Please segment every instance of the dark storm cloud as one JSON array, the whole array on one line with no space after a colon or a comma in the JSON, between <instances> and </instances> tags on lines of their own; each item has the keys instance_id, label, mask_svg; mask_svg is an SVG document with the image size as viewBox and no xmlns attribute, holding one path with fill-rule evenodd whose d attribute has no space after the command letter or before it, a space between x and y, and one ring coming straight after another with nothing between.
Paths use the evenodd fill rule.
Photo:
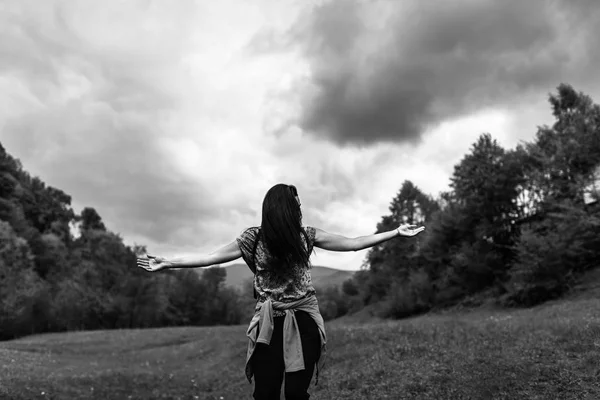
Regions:
<instances>
[{"instance_id":1,"label":"dark storm cloud","mask_svg":"<svg viewBox=\"0 0 600 400\"><path fill-rule=\"evenodd\" d=\"M496 1L401 1L395 2L334 0L317 7L301 18L288 36L301 48L309 63L311 74L298 123L307 133L326 138L339 144L366 144L379 141L417 143L426 127L489 107L515 107L524 102L529 95L540 96L552 91L561 82L570 83L585 91L587 85L595 82L597 65L600 58L600 7L596 1L524 1L518 0Z\"/></svg>"}]
</instances>

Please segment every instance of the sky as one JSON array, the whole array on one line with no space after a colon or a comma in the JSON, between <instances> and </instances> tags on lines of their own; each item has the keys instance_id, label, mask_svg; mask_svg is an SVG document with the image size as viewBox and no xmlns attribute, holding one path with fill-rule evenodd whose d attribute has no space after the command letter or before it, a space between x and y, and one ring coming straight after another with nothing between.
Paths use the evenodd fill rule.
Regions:
<instances>
[{"instance_id":1,"label":"sky","mask_svg":"<svg viewBox=\"0 0 600 400\"><path fill-rule=\"evenodd\" d=\"M406 179L433 197L447 189L453 169L483 132L489 132L505 149L533 139L539 125L553 124L548 97L562 81L600 101L600 82L596 74L600 59L600 6L596 0L509 0L404 1L312 0L128 1L0 0L0 142L31 174L71 195L75 212L94 206L110 230L119 233L127 244L144 244L152 255L174 256L208 253L234 240L246 227L260 225L262 201L267 190L277 183L295 184L301 198L304 224L351 237L371 234ZM337 253L317 249L312 264L347 270L359 270L368 251Z\"/></svg>"}]
</instances>

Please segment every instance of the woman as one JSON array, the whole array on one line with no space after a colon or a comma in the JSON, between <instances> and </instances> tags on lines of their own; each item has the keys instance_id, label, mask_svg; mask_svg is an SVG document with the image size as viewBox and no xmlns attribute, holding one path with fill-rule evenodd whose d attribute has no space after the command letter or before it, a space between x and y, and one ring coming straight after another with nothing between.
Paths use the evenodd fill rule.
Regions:
<instances>
[{"instance_id":1,"label":"woman","mask_svg":"<svg viewBox=\"0 0 600 400\"><path fill-rule=\"evenodd\" d=\"M316 365L316 383L325 358L326 348L326 337L323 320L311 281L309 257L314 247L334 251L356 251L368 248L399 236L415 236L426 228L413 225L403 225L394 230L366 236L351 238L329 233L317 228L302 226L301 204L296 188L290 185L277 184L268 191L263 202L261 226L246 229L235 241L208 255L168 259L148 255L137 259L138 266L150 271L156 271L168 268L202 267L229 262L242 257L254 274L254 288L257 301L255 312L247 332L249 340L246 363L246 374L249 381L255 376L255 389L253 395L255 399L279 399L283 380L285 375L285 400L310 398L307 392Z\"/></svg>"}]
</instances>

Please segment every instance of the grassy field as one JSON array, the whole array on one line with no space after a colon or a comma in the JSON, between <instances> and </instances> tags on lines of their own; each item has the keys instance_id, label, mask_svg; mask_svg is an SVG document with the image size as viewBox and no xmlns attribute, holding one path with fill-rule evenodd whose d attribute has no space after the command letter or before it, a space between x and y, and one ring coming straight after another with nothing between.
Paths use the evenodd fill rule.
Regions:
<instances>
[{"instance_id":1,"label":"grassy field","mask_svg":"<svg viewBox=\"0 0 600 400\"><path fill-rule=\"evenodd\" d=\"M378 321L360 322L355 318L346 318L326 323L329 340L328 360L318 387L310 386L311 399L600 399L600 298L579 298L522 310L474 310L423 316L399 321ZM245 339L246 326L187 328L84 332L40 335L0 343L0 399L250 399L253 387L244 376L244 362L247 343Z\"/></svg>"}]
</instances>

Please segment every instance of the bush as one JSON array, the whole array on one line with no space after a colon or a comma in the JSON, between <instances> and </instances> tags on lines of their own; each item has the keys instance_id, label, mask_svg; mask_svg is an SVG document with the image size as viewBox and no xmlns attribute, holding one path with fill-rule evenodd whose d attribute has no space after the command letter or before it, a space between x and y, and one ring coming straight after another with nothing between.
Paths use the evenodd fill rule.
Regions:
<instances>
[{"instance_id":1,"label":"bush","mask_svg":"<svg viewBox=\"0 0 600 400\"><path fill-rule=\"evenodd\" d=\"M345 295L350 296L355 296L359 294L359 290L357 285L353 280L352 278L349 278L342 283L342 291Z\"/></svg>"},{"instance_id":2,"label":"bush","mask_svg":"<svg viewBox=\"0 0 600 400\"><path fill-rule=\"evenodd\" d=\"M347 310L346 314L353 314L361 310L364 306L363 302L362 301L359 296L347 296L346 298L346 302Z\"/></svg>"},{"instance_id":3,"label":"bush","mask_svg":"<svg viewBox=\"0 0 600 400\"><path fill-rule=\"evenodd\" d=\"M423 270L410 271L407 282L395 278L391 284L391 289L388 293L377 316L381 318L403 318L428 311L432 307L434 295L434 289L431 281L429 277Z\"/></svg>"},{"instance_id":4,"label":"bush","mask_svg":"<svg viewBox=\"0 0 600 400\"><path fill-rule=\"evenodd\" d=\"M517 258L513 267L509 272L508 292L503 301L505 305L520 306L530 306L559 297L569 289L578 274L597 266L597 261L600 257L600 220L596 215L590 214L568 203L562 203L555 206L557 211L549 215L544 219L522 229L521 236L516 245Z\"/></svg>"},{"instance_id":5,"label":"bush","mask_svg":"<svg viewBox=\"0 0 600 400\"><path fill-rule=\"evenodd\" d=\"M326 300L319 301L319 309L322 316L325 321L331 320L337 317L338 315L337 303L335 301L326 299Z\"/></svg>"}]
</instances>

